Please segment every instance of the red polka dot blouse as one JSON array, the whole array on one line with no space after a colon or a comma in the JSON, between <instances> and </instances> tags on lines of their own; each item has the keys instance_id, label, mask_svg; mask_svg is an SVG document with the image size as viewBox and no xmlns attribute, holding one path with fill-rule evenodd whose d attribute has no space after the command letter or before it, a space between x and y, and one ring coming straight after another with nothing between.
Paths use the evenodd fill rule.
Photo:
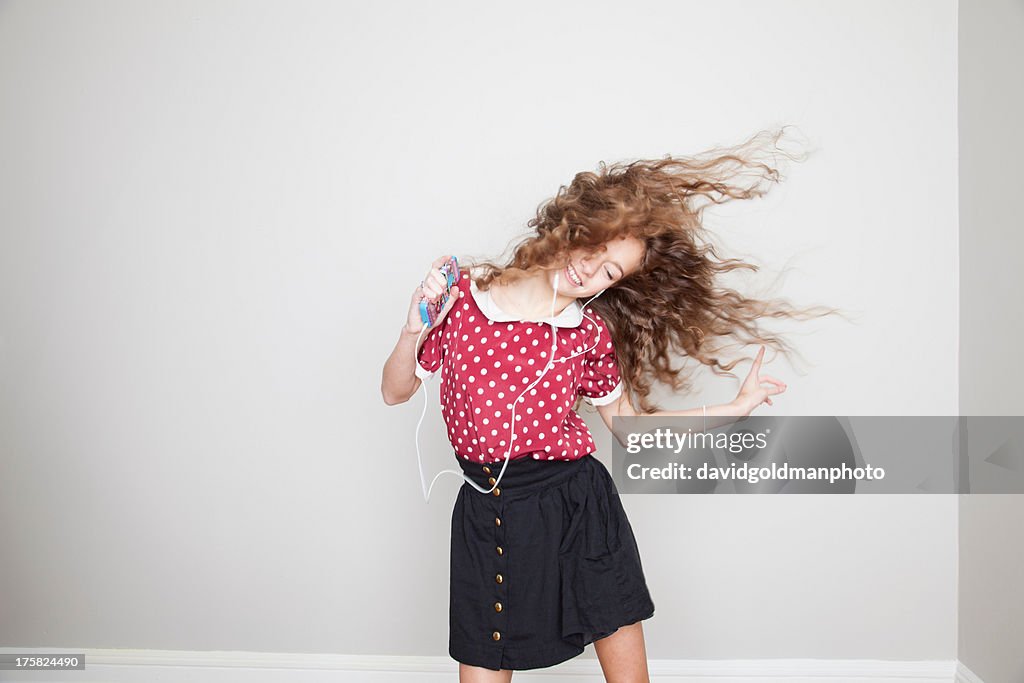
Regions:
<instances>
[{"instance_id":1,"label":"red polka dot blouse","mask_svg":"<svg viewBox=\"0 0 1024 683\"><path fill-rule=\"evenodd\" d=\"M502 462L511 447L510 458L525 457L552 460L575 460L596 451L589 428L572 407L580 395L593 405L605 405L621 396L622 386L611 336L600 316L589 307L586 311L575 301L555 317L538 320L518 320L498 309L487 291L479 290L464 268L456 285L461 291L459 300L440 325L428 331L417 358L416 375L424 380L441 370L440 401L450 440L458 457L479 462ZM556 325L555 364L545 373L551 353L551 321Z\"/></svg>"}]
</instances>

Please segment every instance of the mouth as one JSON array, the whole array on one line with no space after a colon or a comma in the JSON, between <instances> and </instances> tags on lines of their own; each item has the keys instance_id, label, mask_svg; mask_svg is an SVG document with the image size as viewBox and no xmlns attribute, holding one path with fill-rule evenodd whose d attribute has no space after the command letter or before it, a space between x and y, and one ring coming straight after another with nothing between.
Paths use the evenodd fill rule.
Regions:
<instances>
[{"instance_id":1,"label":"mouth","mask_svg":"<svg viewBox=\"0 0 1024 683\"><path fill-rule=\"evenodd\" d=\"M575 269L571 263L566 267L565 271L569 279L575 286L580 287L582 286L582 281L580 277Z\"/></svg>"}]
</instances>

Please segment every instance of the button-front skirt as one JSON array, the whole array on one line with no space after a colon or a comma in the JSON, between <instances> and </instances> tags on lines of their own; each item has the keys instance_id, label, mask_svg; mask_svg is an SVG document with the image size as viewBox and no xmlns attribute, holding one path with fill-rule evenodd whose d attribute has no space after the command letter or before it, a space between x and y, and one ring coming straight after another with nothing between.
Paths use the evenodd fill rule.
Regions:
<instances>
[{"instance_id":1,"label":"button-front skirt","mask_svg":"<svg viewBox=\"0 0 1024 683\"><path fill-rule=\"evenodd\" d=\"M611 476L601 461L590 455L574 461L551 461L522 457L510 461L495 493L483 494L464 482L456 498L452 516L449 653L456 661L486 668L520 670L549 667L581 654L585 646L625 626L651 617L654 612L635 539ZM458 458L464 473L486 490L501 471L501 462L485 466Z\"/></svg>"}]
</instances>

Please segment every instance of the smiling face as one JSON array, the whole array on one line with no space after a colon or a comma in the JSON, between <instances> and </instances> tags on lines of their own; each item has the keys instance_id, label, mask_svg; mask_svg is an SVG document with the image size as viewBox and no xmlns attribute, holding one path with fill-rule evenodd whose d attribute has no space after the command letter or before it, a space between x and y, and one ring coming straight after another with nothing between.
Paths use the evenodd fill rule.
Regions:
<instances>
[{"instance_id":1,"label":"smiling face","mask_svg":"<svg viewBox=\"0 0 1024 683\"><path fill-rule=\"evenodd\" d=\"M558 273L558 294L575 298L588 298L607 288L612 287L623 278L636 271L641 265L645 250L644 243L638 238L628 236L607 242L602 250L596 253L591 253L578 249L571 252L566 266L559 270L548 271L549 284L554 288L554 275Z\"/></svg>"}]
</instances>

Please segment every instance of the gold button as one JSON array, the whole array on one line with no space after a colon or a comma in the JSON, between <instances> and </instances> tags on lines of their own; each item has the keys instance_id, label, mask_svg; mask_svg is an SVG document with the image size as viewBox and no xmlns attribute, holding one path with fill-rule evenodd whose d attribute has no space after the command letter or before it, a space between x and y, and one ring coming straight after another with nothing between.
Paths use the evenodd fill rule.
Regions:
<instances>
[{"instance_id":1,"label":"gold button","mask_svg":"<svg viewBox=\"0 0 1024 683\"><path fill-rule=\"evenodd\" d=\"M493 477L489 477L488 479L488 483L493 486L495 483L496 485L496 479Z\"/></svg>"},{"instance_id":2,"label":"gold button","mask_svg":"<svg viewBox=\"0 0 1024 683\"><path fill-rule=\"evenodd\" d=\"M503 555L503 549L501 546L497 546L496 550L499 555Z\"/></svg>"},{"instance_id":3,"label":"gold button","mask_svg":"<svg viewBox=\"0 0 1024 683\"><path fill-rule=\"evenodd\" d=\"M482 468L485 474L491 474L491 469L488 467L487 466L483 466L483 468Z\"/></svg>"},{"instance_id":4,"label":"gold button","mask_svg":"<svg viewBox=\"0 0 1024 683\"><path fill-rule=\"evenodd\" d=\"M501 491L500 488L495 488L492 493L493 493L494 496L500 496Z\"/></svg>"},{"instance_id":5,"label":"gold button","mask_svg":"<svg viewBox=\"0 0 1024 683\"><path fill-rule=\"evenodd\" d=\"M500 527L502 523L501 519L498 516L497 518L496 516L495 521L496 526Z\"/></svg>"},{"instance_id":6,"label":"gold button","mask_svg":"<svg viewBox=\"0 0 1024 683\"><path fill-rule=\"evenodd\" d=\"M495 630L492 634L492 638L495 642L496 641L500 640L500 632L496 631Z\"/></svg>"},{"instance_id":7,"label":"gold button","mask_svg":"<svg viewBox=\"0 0 1024 683\"><path fill-rule=\"evenodd\" d=\"M499 574L496 575L496 582L499 584L503 583L503 575L499 573Z\"/></svg>"},{"instance_id":8,"label":"gold button","mask_svg":"<svg viewBox=\"0 0 1024 683\"><path fill-rule=\"evenodd\" d=\"M495 611L497 612L501 612L503 608L501 603L500 602L496 602L494 606Z\"/></svg>"}]
</instances>

